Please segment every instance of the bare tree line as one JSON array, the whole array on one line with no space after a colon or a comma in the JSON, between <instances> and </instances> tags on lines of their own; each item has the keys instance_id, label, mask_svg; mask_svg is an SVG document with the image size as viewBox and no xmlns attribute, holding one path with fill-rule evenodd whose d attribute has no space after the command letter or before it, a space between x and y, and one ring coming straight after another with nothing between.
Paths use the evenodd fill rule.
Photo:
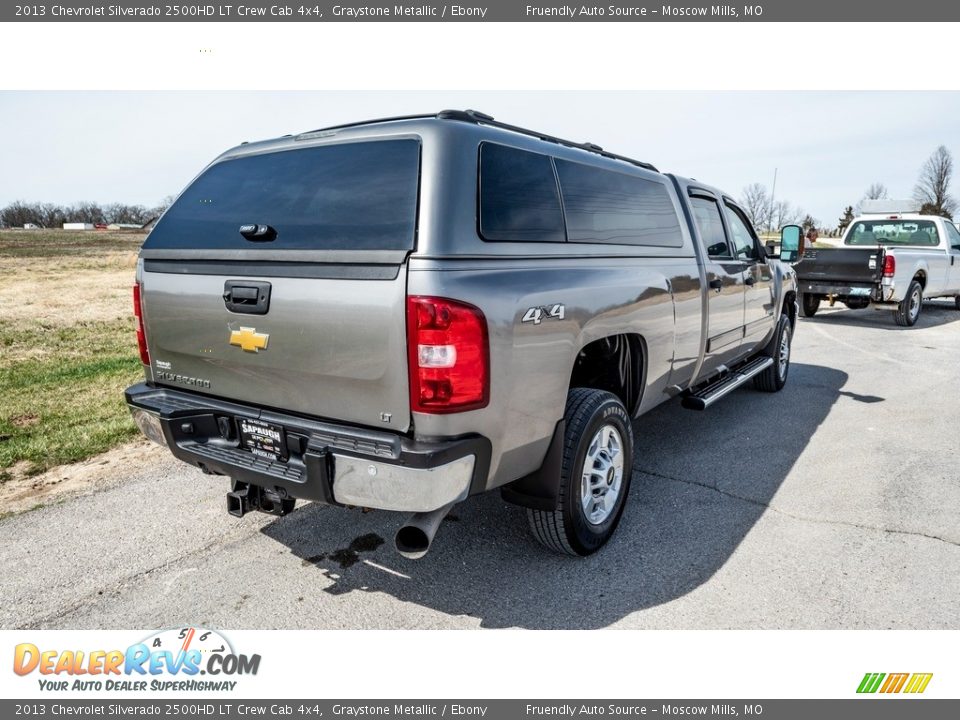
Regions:
<instances>
[{"instance_id":1,"label":"bare tree line","mask_svg":"<svg viewBox=\"0 0 960 720\"><path fill-rule=\"evenodd\" d=\"M818 226L817 220L810 215L801 207L795 206L786 200L774 200L764 184L754 183L744 188L741 195L740 202L749 219L754 227L761 230L774 231L786 225L795 224L802 225L805 229Z\"/></svg>"},{"instance_id":2,"label":"bare tree line","mask_svg":"<svg viewBox=\"0 0 960 720\"><path fill-rule=\"evenodd\" d=\"M957 200L949 193L953 172L953 164L952 155L946 147L941 145L932 154L921 167L920 174L914 190L914 199L922 204L921 212L925 214L934 214L946 216L951 219L958 208Z\"/></svg>"},{"instance_id":3,"label":"bare tree line","mask_svg":"<svg viewBox=\"0 0 960 720\"><path fill-rule=\"evenodd\" d=\"M93 202L80 202L67 206L50 203L15 201L0 210L0 227L20 227L31 224L46 228L57 228L68 222L80 222L94 224L128 223L141 225L160 215L172 202L172 196L168 196L159 205L149 208L145 206L116 203L105 205ZM958 208L958 201L950 193L954 167L951 152L941 144L922 165L912 196L921 206L920 213L940 215L952 219ZM788 200L774 200L764 184L753 183L743 188L739 201L754 227L761 230L774 231L788 224L798 224L805 228L818 227L819 222L800 207L792 205ZM874 182L868 187L860 201L855 205L847 206L838 222L838 230L842 231L859 211L864 200L885 199L889 197L888 189L882 182Z\"/></svg>"},{"instance_id":4,"label":"bare tree line","mask_svg":"<svg viewBox=\"0 0 960 720\"><path fill-rule=\"evenodd\" d=\"M922 165L913 192L913 198L919 205L919 211L923 214L941 215L952 220L960 205L955 197L950 194L950 187L953 176L953 162L951 152L941 144ZM787 224L798 224L806 228L819 226L817 220L785 200L773 201L765 185L753 183L743 188L740 202L754 226L759 229L775 231ZM854 205L845 206L842 216L838 219L837 230L842 233L846 227L861 210L865 200L889 199L889 190L883 182L874 182L869 186L860 200ZM832 231L834 228L819 228L824 231Z\"/></svg>"},{"instance_id":5,"label":"bare tree line","mask_svg":"<svg viewBox=\"0 0 960 720\"><path fill-rule=\"evenodd\" d=\"M9 227L21 227L30 224L45 228L60 228L65 223L71 222L95 224L145 224L162 213L172 201L173 197L167 197L159 205L152 207L118 203L102 205L95 202L78 202L67 206L51 203L15 201L0 209L0 226Z\"/></svg>"}]
</instances>

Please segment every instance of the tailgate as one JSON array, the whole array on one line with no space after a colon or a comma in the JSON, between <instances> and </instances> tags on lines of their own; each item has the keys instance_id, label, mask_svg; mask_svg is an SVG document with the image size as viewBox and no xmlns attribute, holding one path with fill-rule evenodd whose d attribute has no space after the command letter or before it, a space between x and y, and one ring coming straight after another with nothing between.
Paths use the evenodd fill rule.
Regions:
<instances>
[{"instance_id":1,"label":"tailgate","mask_svg":"<svg viewBox=\"0 0 960 720\"><path fill-rule=\"evenodd\" d=\"M142 287L144 316L154 381L160 384L189 389L219 397L311 416L403 431L410 425L405 328L406 266L365 268L393 276L379 279L215 275L153 271L171 266L165 261L145 260ZM224 294L228 282L234 291L250 286L269 293L269 309L264 315L240 314L227 310ZM190 268L192 264L180 262L176 266Z\"/></svg>"},{"instance_id":2,"label":"tailgate","mask_svg":"<svg viewBox=\"0 0 960 720\"><path fill-rule=\"evenodd\" d=\"M794 266L799 281L821 284L840 284L844 285L871 284L879 282L883 264L878 260L882 250L878 248L815 248L806 250L802 260Z\"/></svg>"},{"instance_id":3,"label":"tailgate","mask_svg":"<svg viewBox=\"0 0 960 720\"><path fill-rule=\"evenodd\" d=\"M406 260L416 242L420 139L404 135L350 142L331 140L302 146L295 140L282 140L279 145L233 151L211 165L177 199L144 242L140 277L144 324L154 382L273 409L401 432L410 425L405 322Z\"/></svg>"}]
</instances>

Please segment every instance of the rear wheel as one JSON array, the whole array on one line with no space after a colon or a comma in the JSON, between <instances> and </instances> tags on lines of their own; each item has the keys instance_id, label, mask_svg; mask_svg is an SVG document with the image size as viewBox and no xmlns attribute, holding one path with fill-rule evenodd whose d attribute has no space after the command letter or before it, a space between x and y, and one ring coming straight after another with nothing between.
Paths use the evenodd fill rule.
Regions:
<instances>
[{"instance_id":1,"label":"rear wheel","mask_svg":"<svg viewBox=\"0 0 960 720\"><path fill-rule=\"evenodd\" d=\"M957 310L960 310L960 296L956 296L955 299L955 306Z\"/></svg>"},{"instance_id":2,"label":"rear wheel","mask_svg":"<svg viewBox=\"0 0 960 720\"><path fill-rule=\"evenodd\" d=\"M568 395L565 414L565 432L558 503L555 511L528 510L529 526L537 540L553 551L572 556L587 556L599 550L611 537L620 521L629 489L632 472L633 435L629 416L621 401L609 392L586 388L575 388Z\"/></svg>"},{"instance_id":3,"label":"rear wheel","mask_svg":"<svg viewBox=\"0 0 960 720\"><path fill-rule=\"evenodd\" d=\"M820 297L815 295L803 294L802 297L802 309L805 317L813 317L819 308L820 302Z\"/></svg>"},{"instance_id":4,"label":"rear wheel","mask_svg":"<svg viewBox=\"0 0 960 720\"><path fill-rule=\"evenodd\" d=\"M894 318L897 325L904 326L913 326L916 322L920 314L922 307L922 287L918 281L913 280L910 284L906 295L894 312Z\"/></svg>"},{"instance_id":5,"label":"rear wheel","mask_svg":"<svg viewBox=\"0 0 960 720\"><path fill-rule=\"evenodd\" d=\"M792 334L792 325L787 315L781 315L774 336L768 346L764 349L763 354L773 358L773 364L754 378L754 385L756 389L766 392L778 392L785 386L789 370Z\"/></svg>"}]
</instances>

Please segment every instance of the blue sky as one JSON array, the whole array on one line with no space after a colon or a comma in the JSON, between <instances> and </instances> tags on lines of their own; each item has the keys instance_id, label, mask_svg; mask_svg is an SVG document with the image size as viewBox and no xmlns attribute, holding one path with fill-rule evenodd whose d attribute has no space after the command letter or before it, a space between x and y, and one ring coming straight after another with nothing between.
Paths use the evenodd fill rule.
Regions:
<instances>
[{"instance_id":1,"label":"blue sky","mask_svg":"<svg viewBox=\"0 0 960 720\"><path fill-rule=\"evenodd\" d=\"M872 182L883 182L894 198L910 197L921 164L940 143L947 146L960 163L960 92L598 92L573 90L565 92L422 91L306 92L0 92L3 132L0 138L0 206L15 199L68 203L81 200L152 204L179 191L213 156L242 141L261 139L359 119L433 111L449 107L479 109L507 122L577 140L593 142L615 152L651 162L662 170L690 176L718 186L738 197L746 184L760 182L770 187L777 168L776 197L803 207L825 225L833 225L846 205L856 203ZM960 176L954 181L953 194L960 197Z\"/></svg>"}]
</instances>

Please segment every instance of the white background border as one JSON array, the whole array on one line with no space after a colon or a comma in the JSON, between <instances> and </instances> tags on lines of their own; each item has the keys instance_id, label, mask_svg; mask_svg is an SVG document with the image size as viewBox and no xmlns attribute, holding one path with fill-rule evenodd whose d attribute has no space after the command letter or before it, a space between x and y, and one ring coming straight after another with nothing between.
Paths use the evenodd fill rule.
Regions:
<instances>
[{"instance_id":1,"label":"white background border","mask_svg":"<svg viewBox=\"0 0 960 720\"><path fill-rule=\"evenodd\" d=\"M956 58L956 24L735 24L685 23L417 24L409 23L317 24L50 23L7 25L0 48L0 88L9 90L148 89L551 90L605 89L642 90L957 90L960 84ZM850 698L864 672L935 672L925 697L960 697L956 631L585 631L229 632L238 651L263 655L262 672L240 692L247 697L420 697L775 698L798 697ZM15 643L27 641L53 649L106 649L126 646L152 629L124 632L0 631L0 667L8 668ZM0 695L7 698L37 696L36 677L18 678L5 669L0 674ZM879 51L885 46L902 48L905 35L922 39L923 54ZM588 658L603 666L603 683L576 668Z\"/></svg>"},{"instance_id":2,"label":"white background border","mask_svg":"<svg viewBox=\"0 0 960 720\"><path fill-rule=\"evenodd\" d=\"M561 23L116 23L41 23L7 24L0 48L0 89L237 89L256 90L357 89L512 90L636 89L655 90L954 90L960 88L957 58L958 23Z\"/></svg>"}]
</instances>

